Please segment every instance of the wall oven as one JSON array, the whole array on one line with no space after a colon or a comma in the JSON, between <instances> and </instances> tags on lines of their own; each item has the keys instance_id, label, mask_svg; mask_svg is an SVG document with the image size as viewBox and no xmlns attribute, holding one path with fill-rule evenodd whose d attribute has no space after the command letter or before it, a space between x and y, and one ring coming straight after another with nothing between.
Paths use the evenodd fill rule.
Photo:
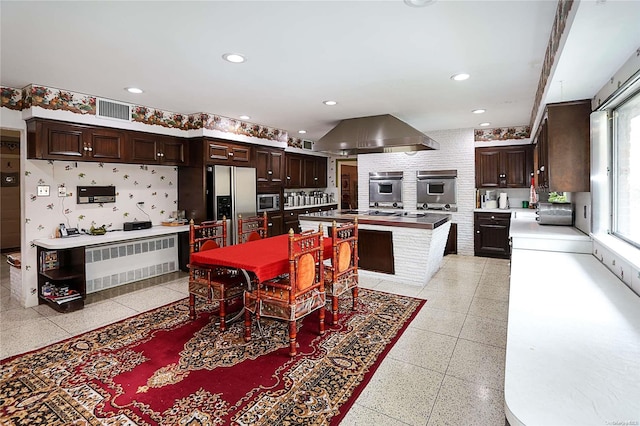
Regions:
<instances>
[{"instance_id":1,"label":"wall oven","mask_svg":"<svg viewBox=\"0 0 640 426\"><path fill-rule=\"evenodd\" d=\"M416 172L417 185L417 208L427 210L436 210L457 211L457 190L456 186L457 178L457 170L437 170L433 171L420 171Z\"/></svg>"},{"instance_id":2,"label":"wall oven","mask_svg":"<svg viewBox=\"0 0 640 426\"><path fill-rule=\"evenodd\" d=\"M385 207L402 208L402 192L403 172L371 172L369 175L369 207Z\"/></svg>"},{"instance_id":3,"label":"wall oven","mask_svg":"<svg viewBox=\"0 0 640 426\"><path fill-rule=\"evenodd\" d=\"M271 211L275 211L280 210L280 194L274 193L269 194L257 194L257 212L259 213Z\"/></svg>"}]
</instances>

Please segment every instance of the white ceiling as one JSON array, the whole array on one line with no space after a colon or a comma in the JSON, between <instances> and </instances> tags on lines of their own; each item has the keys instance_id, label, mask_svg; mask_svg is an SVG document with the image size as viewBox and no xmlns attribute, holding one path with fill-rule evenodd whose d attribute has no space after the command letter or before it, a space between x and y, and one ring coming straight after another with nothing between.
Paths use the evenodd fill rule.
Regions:
<instances>
[{"instance_id":1,"label":"white ceiling","mask_svg":"<svg viewBox=\"0 0 640 426\"><path fill-rule=\"evenodd\" d=\"M252 122L288 130L290 136L318 140L341 119L391 113L427 134L431 130L477 127L480 122L489 121L492 127L528 125L557 1L436 1L423 8L408 7L401 1L244 1L38 2L0 1L1 28L1 54L0 85L17 88L33 83L181 113L206 112L236 118L246 113ZM591 98L640 45L640 1L616 1L582 2L550 88L547 102ZM245 64L230 64L220 58L226 52L240 52L248 58ZM448 77L458 72L469 72L471 79L456 83ZM146 92L135 96L124 91L129 86L141 87ZM329 108L321 103L326 99L338 100L338 105ZM482 116L470 113L476 107L488 109ZM298 129L307 129L307 135L298 136Z\"/></svg>"}]
</instances>

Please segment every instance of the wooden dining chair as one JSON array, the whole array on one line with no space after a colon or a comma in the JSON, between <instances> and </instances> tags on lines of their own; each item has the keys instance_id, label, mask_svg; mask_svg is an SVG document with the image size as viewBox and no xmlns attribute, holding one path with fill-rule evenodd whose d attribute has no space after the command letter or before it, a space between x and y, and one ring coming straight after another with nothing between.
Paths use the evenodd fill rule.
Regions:
<instances>
[{"instance_id":1,"label":"wooden dining chair","mask_svg":"<svg viewBox=\"0 0 640 426\"><path fill-rule=\"evenodd\" d=\"M243 219L241 215L238 215L238 244L242 244L246 242L268 237L267 236L267 213L265 212L260 216L254 216Z\"/></svg>"},{"instance_id":2,"label":"wooden dining chair","mask_svg":"<svg viewBox=\"0 0 640 426\"><path fill-rule=\"evenodd\" d=\"M332 325L336 324L338 320L339 304L339 297L351 289L352 295L352 310L356 309L358 293L358 222L356 217L354 222L343 223L338 226L336 222L333 222L330 234L332 241L332 256L330 264L325 265L325 289L327 297L331 299L330 308L332 315Z\"/></svg>"},{"instance_id":3,"label":"wooden dining chair","mask_svg":"<svg viewBox=\"0 0 640 426\"><path fill-rule=\"evenodd\" d=\"M256 289L250 292L246 290L244 294L245 312L245 341L251 341L251 315L255 314L257 322L262 317L274 318L287 321L289 325L289 356L295 356L297 352L296 343L297 330L296 321L319 309L319 333L324 335L324 321L326 297L324 287L323 246L323 233L321 225L319 231L310 230L297 235L290 229L288 241L289 273L285 276L259 283Z\"/></svg>"},{"instance_id":4,"label":"wooden dining chair","mask_svg":"<svg viewBox=\"0 0 640 426\"><path fill-rule=\"evenodd\" d=\"M195 301L196 297L204 299L208 302L219 302L220 331L226 331L226 312L228 305L231 301L241 299L245 286L245 281L238 271L232 269L200 265L189 263L189 301L190 317L193 321L196 317ZM226 217L219 221L210 221L195 225L192 219L190 222L190 254L226 246L227 238L227 232Z\"/></svg>"}]
</instances>

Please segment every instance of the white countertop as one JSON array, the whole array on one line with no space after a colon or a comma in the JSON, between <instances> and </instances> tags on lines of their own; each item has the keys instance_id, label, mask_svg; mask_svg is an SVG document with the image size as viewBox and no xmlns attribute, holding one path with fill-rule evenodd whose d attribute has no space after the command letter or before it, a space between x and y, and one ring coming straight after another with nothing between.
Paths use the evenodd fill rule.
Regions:
<instances>
[{"instance_id":1,"label":"white countertop","mask_svg":"<svg viewBox=\"0 0 640 426\"><path fill-rule=\"evenodd\" d=\"M512 253L511 276L505 374L505 414L511 425L579 425L638 424L640 417L640 298L589 254L564 253L515 249Z\"/></svg>"},{"instance_id":2,"label":"white countertop","mask_svg":"<svg viewBox=\"0 0 640 426\"><path fill-rule=\"evenodd\" d=\"M61 249L85 246L89 246L141 238L145 238L189 231L189 225L173 226L166 226L158 225L149 229L126 231L110 231L103 235L95 235L97 236L83 234L75 237L40 239L34 240L34 244L48 249Z\"/></svg>"},{"instance_id":3,"label":"white countertop","mask_svg":"<svg viewBox=\"0 0 640 426\"><path fill-rule=\"evenodd\" d=\"M590 237L578 229L572 226L540 225L535 219L535 214L531 215L521 212L515 212L516 217L512 216L509 234L512 238L522 237L527 238L556 239L565 239L586 240L590 241Z\"/></svg>"}]
</instances>

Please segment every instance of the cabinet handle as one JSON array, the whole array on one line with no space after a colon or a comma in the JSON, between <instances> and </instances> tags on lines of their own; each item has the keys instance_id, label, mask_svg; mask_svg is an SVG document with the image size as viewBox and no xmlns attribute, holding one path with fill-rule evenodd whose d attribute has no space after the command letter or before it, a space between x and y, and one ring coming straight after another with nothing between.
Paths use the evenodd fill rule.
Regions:
<instances>
[{"instance_id":1,"label":"cabinet handle","mask_svg":"<svg viewBox=\"0 0 640 426\"><path fill-rule=\"evenodd\" d=\"M540 169L541 172L544 172L545 168L545 166L541 166Z\"/></svg>"},{"instance_id":2,"label":"cabinet handle","mask_svg":"<svg viewBox=\"0 0 640 426\"><path fill-rule=\"evenodd\" d=\"M319 179L316 177L314 177L314 180L316 181Z\"/></svg>"},{"instance_id":3,"label":"cabinet handle","mask_svg":"<svg viewBox=\"0 0 640 426\"><path fill-rule=\"evenodd\" d=\"M234 155L234 153L233 152L229 152L228 156L231 157L235 156Z\"/></svg>"},{"instance_id":4,"label":"cabinet handle","mask_svg":"<svg viewBox=\"0 0 640 426\"><path fill-rule=\"evenodd\" d=\"M289 176L287 176L286 179L289 180L292 178Z\"/></svg>"},{"instance_id":5,"label":"cabinet handle","mask_svg":"<svg viewBox=\"0 0 640 426\"><path fill-rule=\"evenodd\" d=\"M491 216L491 219L494 220L495 220L495 216Z\"/></svg>"},{"instance_id":6,"label":"cabinet handle","mask_svg":"<svg viewBox=\"0 0 640 426\"><path fill-rule=\"evenodd\" d=\"M88 147L84 146L83 149L84 151L88 151Z\"/></svg>"},{"instance_id":7,"label":"cabinet handle","mask_svg":"<svg viewBox=\"0 0 640 426\"><path fill-rule=\"evenodd\" d=\"M475 232L478 234L480 234L480 231L478 230Z\"/></svg>"},{"instance_id":8,"label":"cabinet handle","mask_svg":"<svg viewBox=\"0 0 640 426\"><path fill-rule=\"evenodd\" d=\"M272 227L273 225L273 223L268 223L268 227Z\"/></svg>"},{"instance_id":9,"label":"cabinet handle","mask_svg":"<svg viewBox=\"0 0 640 426\"><path fill-rule=\"evenodd\" d=\"M273 173L270 169L267 173L270 175L273 174Z\"/></svg>"},{"instance_id":10,"label":"cabinet handle","mask_svg":"<svg viewBox=\"0 0 640 426\"><path fill-rule=\"evenodd\" d=\"M92 152L92 150L93 150L91 146L90 148L89 146L88 151Z\"/></svg>"}]
</instances>

